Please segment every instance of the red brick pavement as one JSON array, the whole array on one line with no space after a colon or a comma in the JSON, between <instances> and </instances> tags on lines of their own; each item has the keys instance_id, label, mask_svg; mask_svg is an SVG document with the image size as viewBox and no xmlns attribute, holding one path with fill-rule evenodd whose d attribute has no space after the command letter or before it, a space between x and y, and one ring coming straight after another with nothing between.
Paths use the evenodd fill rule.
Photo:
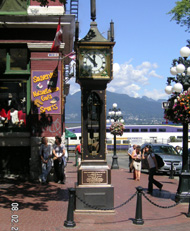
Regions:
<instances>
[{"instance_id":1,"label":"red brick pavement","mask_svg":"<svg viewBox=\"0 0 190 231\"><path fill-rule=\"evenodd\" d=\"M68 192L67 188L74 187L74 183L76 182L76 167L73 166L73 162L71 160L66 168L67 180L65 185L56 184L52 182L47 185L42 185L38 183L24 182L18 182L7 181L0 184L0 215L0 230L4 231L15 230L17 226L19 231L60 231L69 229L63 226L67 216L68 200ZM189 230L190 223L190 219L185 216L188 210L188 203L179 204L175 207L168 209L164 209L156 207L151 204L143 197L142 199L143 215L144 225L134 225L132 221L135 217L136 201L136 197L125 205L115 210L115 213L111 214L105 214L101 213L97 214L75 214L74 219L76 226L71 229L81 231L85 230L92 231L105 231L109 230L113 231L124 230L130 230L155 231L160 230L164 231L173 230L178 231L183 230ZM119 205L124 202L134 194L137 186L141 186L147 191L147 186L148 174L141 174L141 178L140 182L134 181L132 178L132 174L125 169L120 169L118 170L112 170L112 184L114 187L114 200L115 206ZM164 185L161 193L155 188L153 196L148 196L151 200L160 205L167 206L174 204L174 199L178 184L178 179L171 180L166 176L155 176ZM19 203L19 211L11 211L11 203ZM12 214L14 219L18 216L18 223L11 223L11 218Z\"/></svg>"}]
</instances>

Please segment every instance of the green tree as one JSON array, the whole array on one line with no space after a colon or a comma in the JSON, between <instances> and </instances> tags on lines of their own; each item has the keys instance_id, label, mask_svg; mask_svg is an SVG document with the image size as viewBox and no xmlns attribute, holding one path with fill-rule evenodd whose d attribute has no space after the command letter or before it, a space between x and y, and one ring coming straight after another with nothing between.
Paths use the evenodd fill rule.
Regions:
<instances>
[{"instance_id":1,"label":"green tree","mask_svg":"<svg viewBox=\"0 0 190 231\"><path fill-rule=\"evenodd\" d=\"M170 20L176 20L178 25L179 23L181 26L185 26L188 28L185 30L190 32L190 0L181 0L176 2L176 6L169 12L168 13L168 14L172 15L172 19Z\"/></svg>"},{"instance_id":2,"label":"green tree","mask_svg":"<svg viewBox=\"0 0 190 231\"><path fill-rule=\"evenodd\" d=\"M40 5L43 6L48 6L49 5L49 1L50 1L56 2L54 1L56 0L51 0L47 1L49 0L34 0L41 3ZM60 0L58 1L64 4L68 3L67 2L67 0Z\"/></svg>"},{"instance_id":3,"label":"green tree","mask_svg":"<svg viewBox=\"0 0 190 231\"><path fill-rule=\"evenodd\" d=\"M176 142L176 140L175 136L170 136L170 142Z\"/></svg>"}]
</instances>

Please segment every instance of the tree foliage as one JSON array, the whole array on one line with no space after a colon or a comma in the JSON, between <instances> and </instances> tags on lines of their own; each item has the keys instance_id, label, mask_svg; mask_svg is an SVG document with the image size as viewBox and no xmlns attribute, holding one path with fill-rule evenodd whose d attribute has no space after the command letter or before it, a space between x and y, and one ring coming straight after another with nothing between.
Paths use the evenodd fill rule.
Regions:
<instances>
[{"instance_id":1,"label":"tree foliage","mask_svg":"<svg viewBox=\"0 0 190 231\"><path fill-rule=\"evenodd\" d=\"M41 3L40 6L48 6L49 5L49 1L50 1L56 2L54 1L56 0L51 0L47 1L49 0L34 0ZM67 2L67 0L59 0L60 3L66 4Z\"/></svg>"},{"instance_id":2,"label":"tree foliage","mask_svg":"<svg viewBox=\"0 0 190 231\"><path fill-rule=\"evenodd\" d=\"M181 26L185 26L187 27L186 31L190 32L190 0L181 0L176 2L176 6L169 12L167 13L171 15L172 15L172 19L170 20L176 20L178 25L179 23Z\"/></svg>"}]
</instances>

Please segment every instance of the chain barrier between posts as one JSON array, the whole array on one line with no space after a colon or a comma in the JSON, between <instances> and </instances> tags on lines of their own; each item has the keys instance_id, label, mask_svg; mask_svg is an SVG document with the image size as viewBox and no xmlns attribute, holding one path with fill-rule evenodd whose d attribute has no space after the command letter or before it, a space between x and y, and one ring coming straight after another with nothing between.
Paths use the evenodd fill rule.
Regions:
<instances>
[{"instance_id":1,"label":"chain barrier between posts","mask_svg":"<svg viewBox=\"0 0 190 231\"><path fill-rule=\"evenodd\" d=\"M108 210L113 210L121 207L127 204L128 203L137 195L136 213L136 217L133 222L135 224L139 225L143 225L144 223L143 219L142 218L142 199L141 201L142 195L152 204L157 207L165 209L168 209L176 206L182 202L186 199L189 198L189 207L188 212L185 216L190 217L190 192L189 190L185 197L181 200L172 205L168 206L161 206L152 201L150 198L148 198L142 190L144 189L140 186L136 188L137 190L130 198L123 203L115 207L109 208L100 208L96 206L91 205L82 199L77 195L75 190L74 188L70 188L69 191L69 200L67 216L67 220L65 220L64 225L66 227L72 228L76 226L76 224L73 219L74 217L74 212L75 196L79 200L85 205L92 209L105 211Z\"/></svg>"},{"instance_id":2,"label":"chain barrier between posts","mask_svg":"<svg viewBox=\"0 0 190 231\"><path fill-rule=\"evenodd\" d=\"M120 205L116 206L117 207L107 208L100 208L96 206L91 205L82 199L76 194L77 199L78 199L85 205L91 208L91 209L100 210L106 211L107 210L114 210L123 206L130 202L136 195L137 193L136 191L130 198Z\"/></svg>"},{"instance_id":3,"label":"chain barrier between posts","mask_svg":"<svg viewBox=\"0 0 190 231\"><path fill-rule=\"evenodd\" d=\"M117 207L107 208L100 208L96 206L91 205L82 199L77 195L76 196L77 200L78 199L85 205L92 209L99 210L104 210L102 211L110 210L114 210L119 208L125 205L131 201L137 194L137 192L135 192L130 198L120 205L116 206ZM159 208L167 209L172 208L183 202L189 195L189 191L187 194L184 198L172 205L166 206L159 205L154 202L148 197L146 195L143 191L142 194L146 200L152 204L153 205Z\"/></svg>"},{"instance_id":4,"label":"chain barrier between posts","mask_svg":"<svg viewBox=\"0 0 190 231\"><path fill-rule=\"evenodd\" d=\"M189 192L187 193L185 197L174 204L169 206L163 206L159 205L154 202L148 197L146 195L143 191L142 194L145 198L147 201L148 201L153 205L159 208L167 209L172 208L183 202L184 200L188 198L188 196L190 196Z\"/></svg>"}]
</instances>

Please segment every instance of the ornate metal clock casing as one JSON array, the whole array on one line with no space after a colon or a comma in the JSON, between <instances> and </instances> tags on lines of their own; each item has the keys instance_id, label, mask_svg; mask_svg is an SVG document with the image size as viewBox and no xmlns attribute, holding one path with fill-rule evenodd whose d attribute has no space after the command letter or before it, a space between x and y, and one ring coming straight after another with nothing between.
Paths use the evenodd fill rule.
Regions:
<instances>
[{"instance_id":1,"label":"ornate metal clock casing","mask_svg":"<svg viewBox=\"0 0 190 231\"><path fill-rule=\"evenodd\" d=\"M115 44L115 42L110 41L106 39L102 36L98 30L96 22L91 22L91 27L88 33L84 38L79 41L75 41L75 49L77 58L77 62L76 71L77 69L76 77L76 81L80 84L87 81L91 79L99 81L105 81L105 83L107 83L112 80L113 76L113 70L112 72L113 62L113 47Z\"/></svg>"},{"instance_id":2,"label":"ornate metal clock casing","mask_svg":"<svg viewBox=\"0 0 190 231\"><path fill-rule=\"evenodd\" d=\"M110 74L111 76L110 69L111 71L110 66L111 58L110 60L111 54L111 49L104 47L97 47L95 50L93 46L93 48L83 47L84 48L80 48L79 55L79 73L80 79L84 78L103 79L110 79Z\"/></svg>"},{"instance_id":3,"label":"ornate metal clock casing","mask_svg":"<svg viewBox=\"0 0 190 231\"><path fill-rule=\"evenodd\" d=\"M78 196L87 200L89 204L99 205L103 208L109 208L113 206L114 202L114 188L111 184L111 170L107 164L106 157L106 91L107 83L111 81L113 77L113 73L112 69L113 63L113 47L115 42L105 39L100 33L97 28L97 25L95 21L91 22L91 27L87 35L79 41L76 39L75 43L76 59L76 82L80 84L81 88L81 126L82 130L81 135L82 153L81 164L78 169L78 181L76 187L76 192ZM90 210L90 208L85 207L80 200L76 199L76 210Z\"/></svg>"}]
</instances>

